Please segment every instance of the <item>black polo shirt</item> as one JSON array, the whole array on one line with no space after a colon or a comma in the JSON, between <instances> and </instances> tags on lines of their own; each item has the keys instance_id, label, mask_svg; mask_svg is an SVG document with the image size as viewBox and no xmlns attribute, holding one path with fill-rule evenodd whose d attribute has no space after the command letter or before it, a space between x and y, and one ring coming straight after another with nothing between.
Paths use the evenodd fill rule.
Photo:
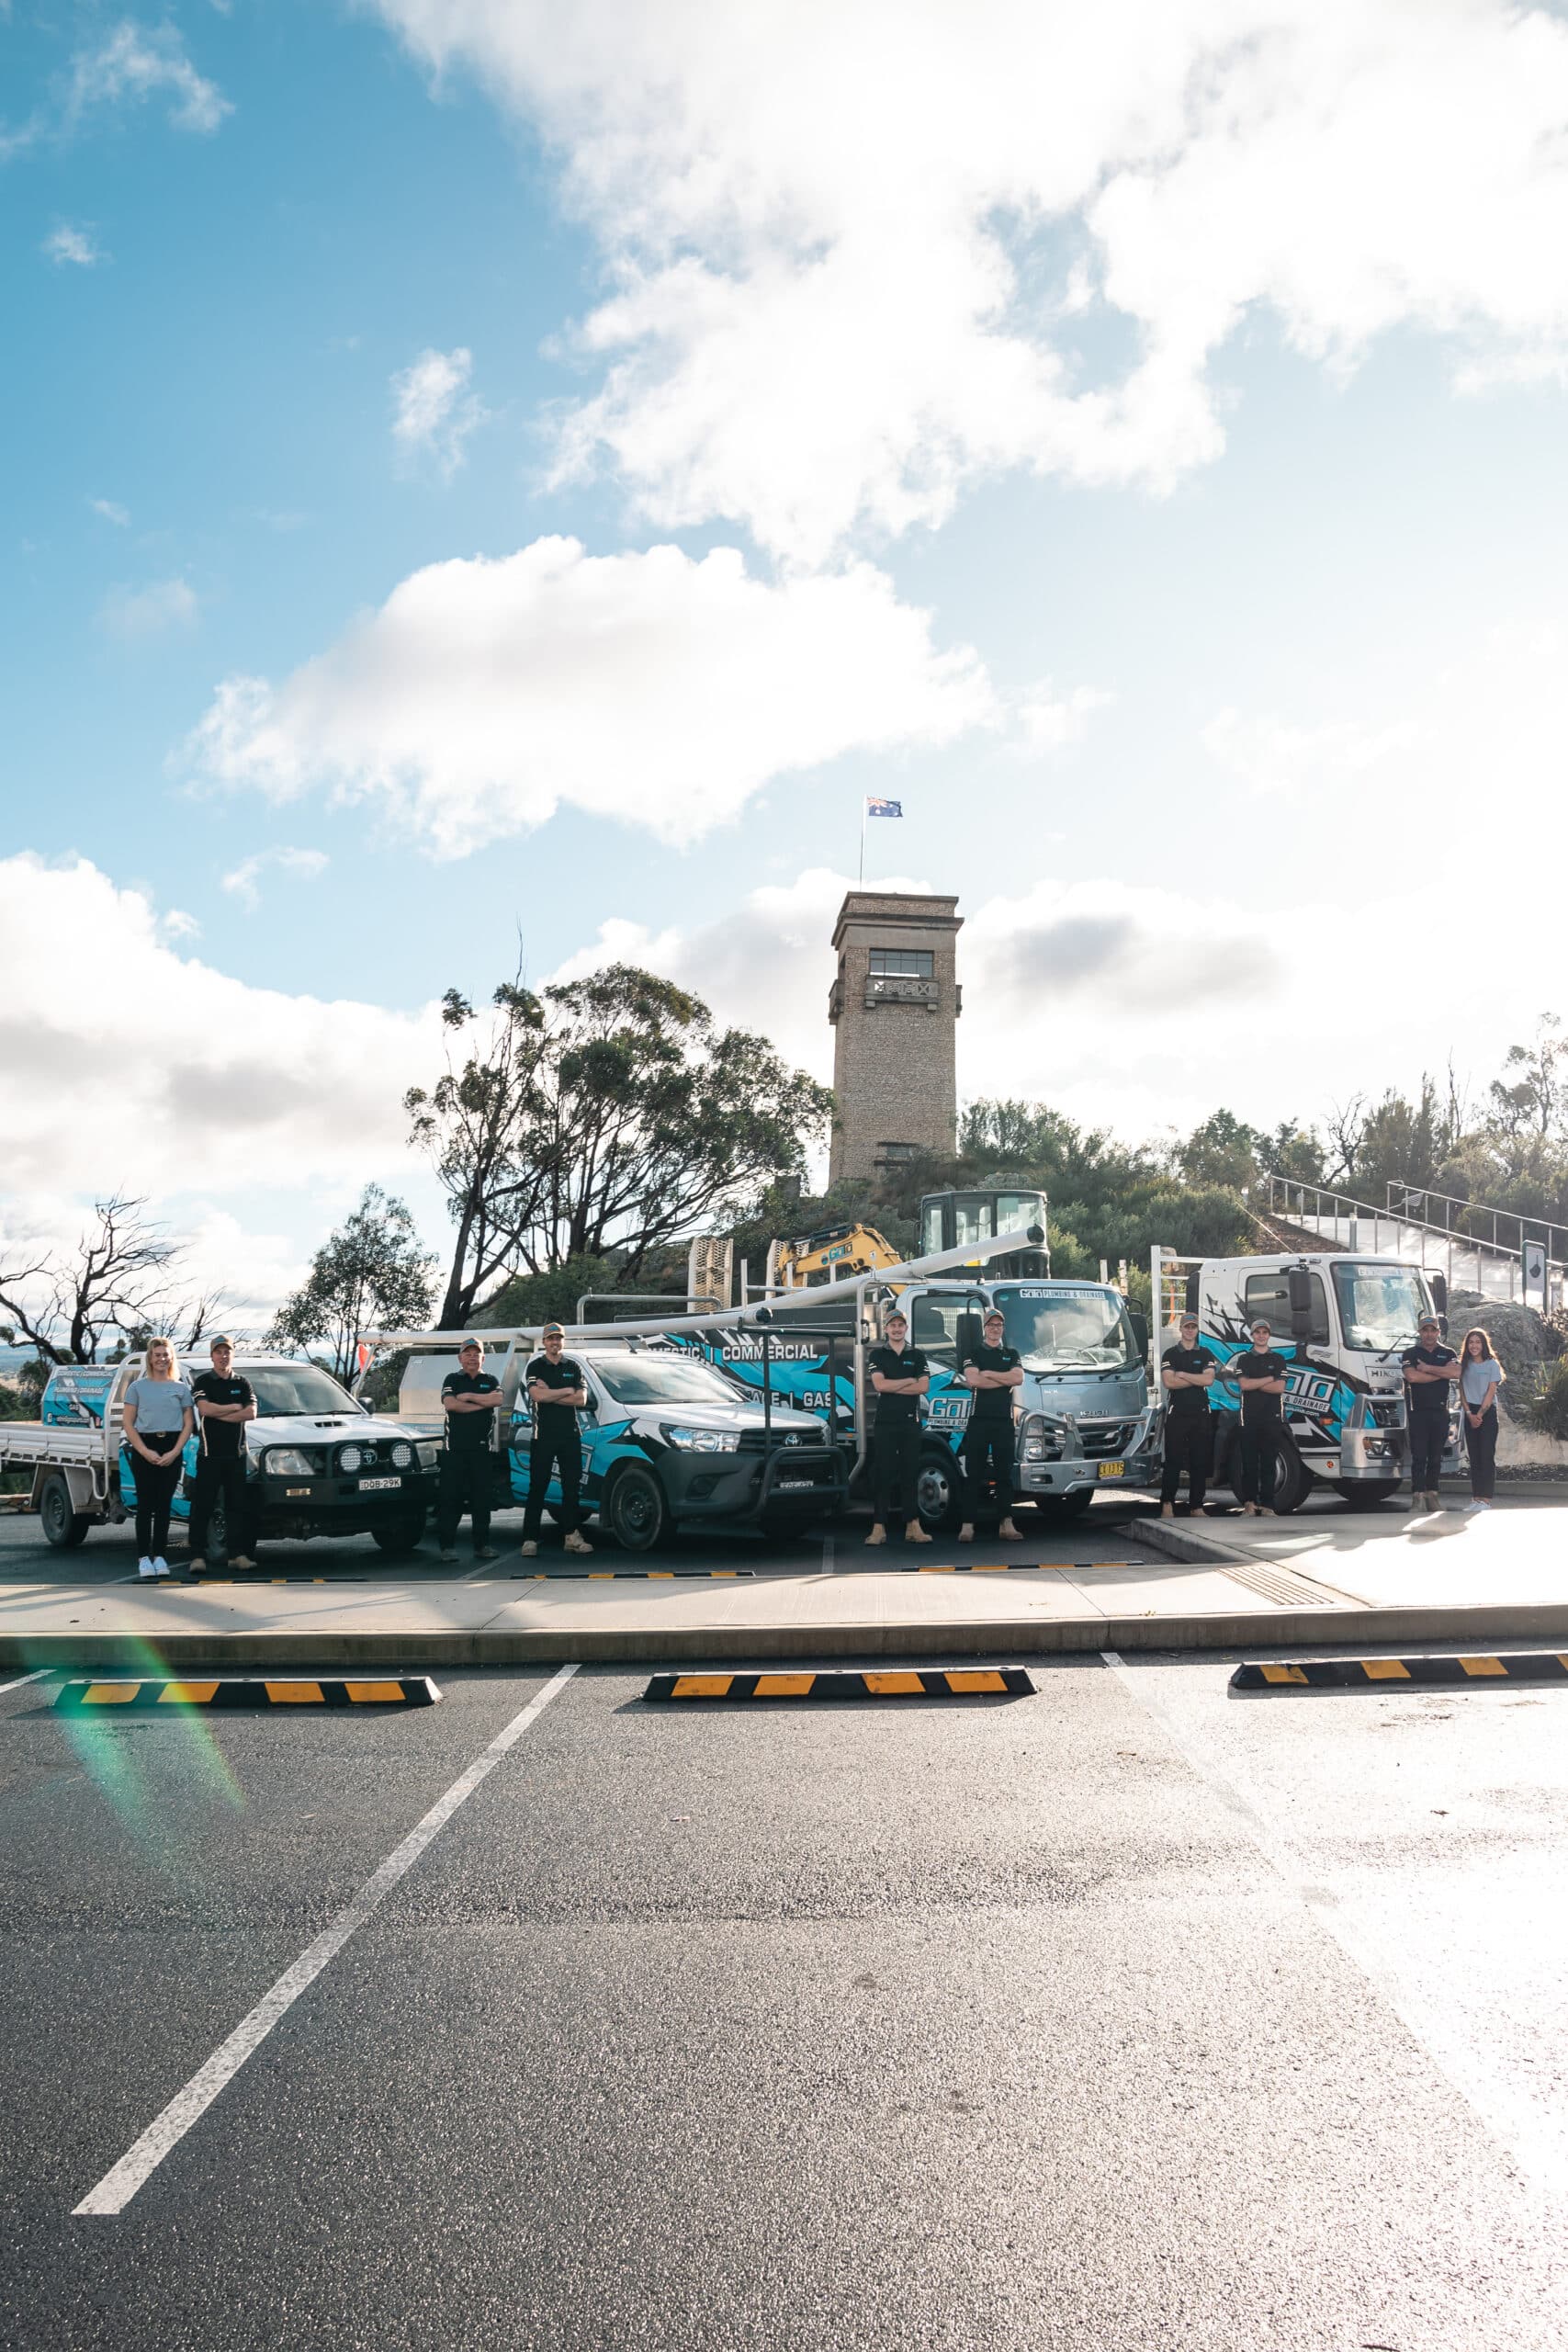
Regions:
<instances>
[{"instance_id":1,"label":"black polo shirt","mask_svg":"<svg viewBox=\"0 0 1568 2352\"><path fill-rule=\"evenodd\" d=\"M586 1389L586 1379L580 1364L564 1353L554 1364L543 1352L529 1363L525 1374L525 1391L536 1383L566 1392ZM572 1405L536 1402L533 1406L535 1435L537 1440L556 1440L574 1434L578 1430L577 1408Z\"/></svg>"},{"instance_id":2,"label":"black polo shirt","mask_svg":"<svg viewBox=\"0 0 1568 2352\"><path fill-rule=\"evenodd\" d=\"M1406 1385L1408 1410L1413 1413L1448 1414L1454 1392L1452 1385L1446 1380L1440 1384L1425 1382ZM1401 1363L1409 1370L1419 1366L1430 1369L1458 1363L1457 1352L1440 1342L1434 1350L1418 1345L1403 1351Z\"/></svg>"},{"instance_id":3,"label":"black polo shirt","mask_svg":"<svg viewBox=\"0 0 1568 2352\"><path fill-rule=\"evenodd\" d=\"M495 1416L492 1410L446 1416L446 1446L452 1453L489 1449ZM500 1383L494 1376L482 1371L471 1376L459 1369L445 1377L441 1392L443 1399L457 1396L494 1394L499 1399Z\"/></svg>"},{"instance_id":4,"label":"black polo shirt","mask_svg":"<svg viewBox=\"0 0 1568 2352\"><path fill-rule=\"evenodd\" d=\"M1008 1346L994 1347L982 1342L972 1345L960 1353L958 1368L961 1376L969 1368L993 1373L1010 1372L1021 1364L1021 1353ZM970 1419L974 1421L1003 1423L1011 1421L1015 1392L1010 1388L987 1388L972 1392Z\"/></svg>"},{"instance_id":5,"label":"black polo shirt","mask_svg":"<svg viewBox=\"0 0 1568 2352\"><path fill-rule=\"evenodd\" d=\"M868 1373L896 1379L918 1378L930 1373L928 1361L924 1353L908 1343L900 1351L885 1342L869 1351ZM911 1395L888 1395L875 1391L875 1425L887 1426L919 1419L919 1396Z\"/></svg>"},{"instance_id":6,"label":"black polo shirt","mask_svg":"<svg viewBox=\"0 0 1568 2352\"><path fill-rule=\"evenodd\" d=\"M1234 1359L1226 1368L1227 1377L1255 1379L1279 1379L1286 1376L1287 1366L1284 1359L1272 1350L1263 1352L1252 1350ZM1277 1422L1282 1419L1283 1396L1260 1389L1242 1393L1241 1407L1244 1426L1254 1427L1260 1424Z\"/></svg>"},{"instance_id":7,"label":"black polo shirt","mask_svg":"<svg viewBox=\"0 0 1568 2352\"><path fill-rule=\"evenodd\" d=\"M1207 1416L1211 1408L1207 1389L1185 1387L1164 1393L1168 1417L1179 1421ZM1189 1350L1177 1345L1166 1350L1161 1357L1162 1368L1188 1374L1216 1368L1214 1356L1201 1345Z\"/></svg>"},{"instance_id":8,"label":"black polo shirt","mask_svg":"<svg viewBox=\"0 0 1568 2352\"><path fill-rule=\"evenodd\" d=\"M220 1375L213 1369L193 1377L190 1384L194 1398L222 1406L247 1406L254 1403L254 1393L250 1382L239 1374ZM198 1411L202 1452L214 1460L234 1459L244 1451L244 1423L211 1420Z\"/></svg>"}]
</instances>

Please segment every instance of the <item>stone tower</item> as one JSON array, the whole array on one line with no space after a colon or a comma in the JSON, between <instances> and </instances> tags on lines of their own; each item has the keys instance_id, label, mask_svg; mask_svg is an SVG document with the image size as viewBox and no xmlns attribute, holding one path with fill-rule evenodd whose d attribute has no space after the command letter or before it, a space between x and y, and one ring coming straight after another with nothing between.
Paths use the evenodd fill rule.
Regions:
<instances>
[{"instance_id":1,"label":"stone tower","mask_svg":"<svg viewBox=\"0 0 1568 2352\"><path fill-rule=\"evenodd\" d=\"M956 1125L955 1023L962 1005L955 976L956 898L854 889L843 899L833 935L838 971L829 994L829 1017L836 1029L833 1082L839 1108L830 1149L829 1180L872 1177L891 1165L921 1153L948 1154L954 1148Z\"/></svg>"}]
</instances>

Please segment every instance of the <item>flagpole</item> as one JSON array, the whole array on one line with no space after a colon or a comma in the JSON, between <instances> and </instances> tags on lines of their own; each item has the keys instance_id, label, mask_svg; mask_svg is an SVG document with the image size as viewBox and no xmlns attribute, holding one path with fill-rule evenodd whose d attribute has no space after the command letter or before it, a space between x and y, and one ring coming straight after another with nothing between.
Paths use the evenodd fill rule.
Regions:
<instances>
[{"instance_id":1,"label":"flagpole","mask_svg":"<svg viewBox=\"0 0 1568 2352\"><path fill-rule=\"evenodd\" d=\"M863 887L863 872L867 814L867 797L863 794L863 808L860 843L860 855L858 879L860 884Z\"/></svg>"}]
</instances>

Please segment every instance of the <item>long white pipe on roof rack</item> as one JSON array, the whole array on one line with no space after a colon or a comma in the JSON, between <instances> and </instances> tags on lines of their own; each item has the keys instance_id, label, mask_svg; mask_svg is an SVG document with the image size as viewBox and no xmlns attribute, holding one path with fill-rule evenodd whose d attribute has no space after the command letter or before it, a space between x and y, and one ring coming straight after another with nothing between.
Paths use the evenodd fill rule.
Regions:
<instances>
[{"instance_id":1,"label":"long white pipe on roof rack","mask_svg":"<svg viewBox=\"0 0 1568 2352\"><path fill-rule=\"evenodd\" d=\"M779 1294L773 1300L702 1314L563 1327L568 1340L584 1340L615 1334L629 1337L699 1331L756 1322L759 1313L781 1306L810 1306L863 1295L868 1286L900 1286L931 1278L1032 1246L1027 1231L1016 1230L963 1244L953 1250L821 1285ZM482 1339L486 1345L537 1338L543 1324L526 1326L480 1326L446 1331L374 1331L362 1334L362 1343L375 1348L436 1347L453 1349L468 1335Z\"/></svg>"}]
</instances>

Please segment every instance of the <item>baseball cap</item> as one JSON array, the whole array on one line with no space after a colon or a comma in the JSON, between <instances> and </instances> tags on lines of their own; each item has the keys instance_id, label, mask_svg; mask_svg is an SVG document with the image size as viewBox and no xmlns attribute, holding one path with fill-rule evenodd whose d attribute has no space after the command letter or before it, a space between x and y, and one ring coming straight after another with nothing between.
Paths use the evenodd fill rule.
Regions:
<instances>
[{"instance_id":1,"label":"baseball cap","mask_svg":"<svg viewBox=\"0 0 1568 2352\"><path fill-rule=\"evenodd\" d=\"M541 1337L555 1335L565 1336L564 1326L558 1321L552 1321L546 1322L542 1328Z\"/></svg>"}]
</instances>

